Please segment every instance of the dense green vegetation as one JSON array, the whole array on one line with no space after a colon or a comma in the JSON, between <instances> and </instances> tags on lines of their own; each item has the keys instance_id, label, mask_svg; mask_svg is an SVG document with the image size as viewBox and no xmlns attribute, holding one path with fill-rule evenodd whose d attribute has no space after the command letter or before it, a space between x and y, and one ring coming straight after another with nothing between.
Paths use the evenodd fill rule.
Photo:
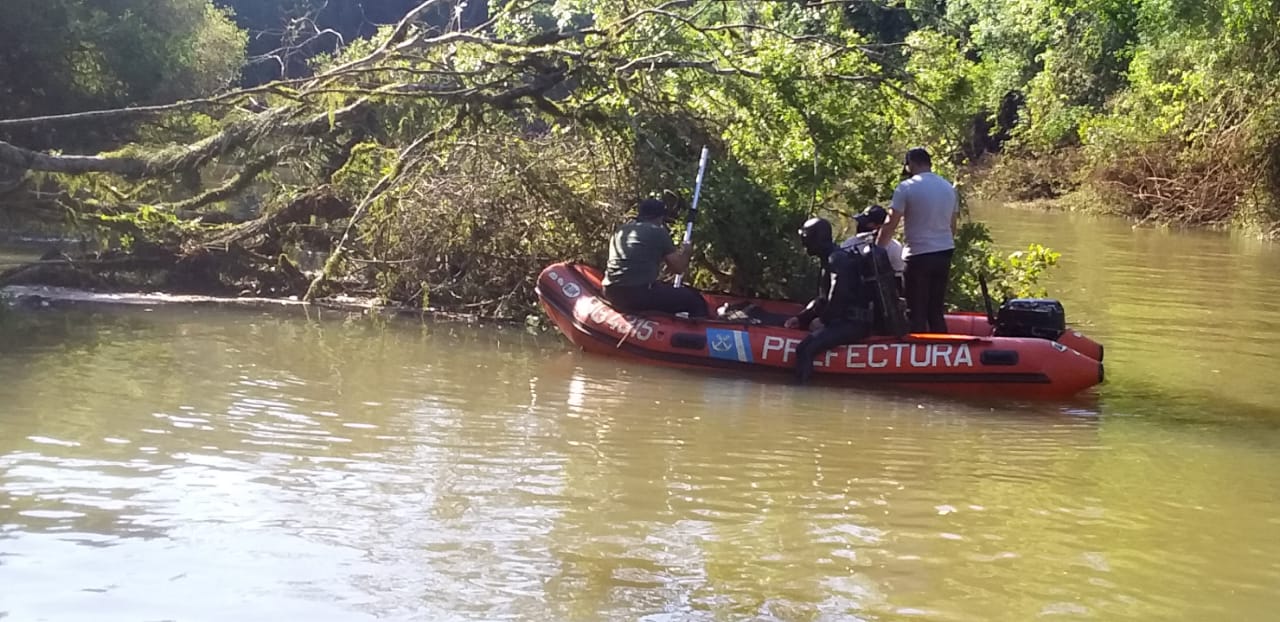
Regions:
<instances>
[{"instance_id":1,"label":"dense green vegetation","mask_svg":"<svg viewBox=\"0 0 1280 622\"><path fill-rule=\"evenodd\" d=\"M3 91L9 113L0 128L0 211L61 219L104 234L114 250L92 259L7 276L104 286L157 285L176 289L316 296L342 292L376 295L390 301L512 314L530 303L532 274L559 258L601 262L604 238L639 197L667 190L688 197L700 146L714 150L697 233L696 285L749 293L795 295L807 291L809 272L793 237L797 225L813 212L843 218L890 195L904 148L928 144L947 176L999 152L985 187L1052 196L1087 187L1139 218L1211 224L1244 216L1266 223L1278 176L1273 54L1268 54L1277 22L1271 5L1223 1L1095 2L968 0L953 3L540 1L508 3L407 2L375 21L352 2L167 0L165 10L139 11L130 0L94 3L59 0L45 13L18 2L0 6L0 23L32 22L0 39L0 56L28 55L50 69L25 76L27 87ZM1028 293L1057 256L1038 246L1011 257L998 255L979 223L964 230L952 303L976 308L976 270L986 270L999 294ZM19 117L200 97L178 105L30 120ZM318 278L301 270L311 250L328 257ZM90 140L98 157L63 158ZM227 86L245 58L238 91Z\"/></svg>"},{"instance_id":2,"label":"dense green vegetation","mask_svg":"<svg viewBox=\"0 0 1280 622\"><path fill-rule=\"evenodd\" d=\"M1001 158L1004 171L993 178L1026 197L1056 196L1081 188L1094 200L1140 220L1197 225L1247 224L1271 227L1276 220L1280 190L1280 109L1274 96L1280 86L1277 44L1280 40L1280 5L1263 0L1169 0L1061 2L969 0L948 5L948 17L968 26L978 58L964 67L975 98L992 111L1012 92L1023 102L1021 123Z\"/></svg>"},{"instance_id":3,"label":"dense green vegetation","mask_svg":"<svg viewBox=\"0 0 1280 622\"><path fill-rule=\"evenodd\" d=\"M204 0L6 0L0 7L0 110L7 119L140 104L162 103L205 95L233 82L243 62L247 35L229 20L227 12ZM113 137L114 127L90 126L63 133L44 128L5 133L31 147L78 148Z\"/></svg>"}]
</instances>

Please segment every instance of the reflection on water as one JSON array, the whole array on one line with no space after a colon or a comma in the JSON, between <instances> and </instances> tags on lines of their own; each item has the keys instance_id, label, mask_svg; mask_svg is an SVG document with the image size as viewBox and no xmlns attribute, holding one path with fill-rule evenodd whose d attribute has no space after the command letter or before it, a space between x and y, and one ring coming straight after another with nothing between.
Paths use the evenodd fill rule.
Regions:
<instances>
[{"instance_id":1,"label":"reflection on water","mask_svg":"<svg viewBox=\"0 0 1280 622\"><path fill-rule=\"evenodd\" d=\"M34 244L0 243L0 271L32 261L39 259L44 251Z\"/></svg>"},{"instance_id":2,"label":"reflection on water","mask_svg":"<svg viewBox=\"0 0 1280 622\"><path fill-rule=\"evenodd\" d=\"M1157 405L1125 411L1084 411L1064 405L982 406L897 393L795 388L781 383L624 365L567 352L560 341L484 327L441 326L165 307L91 312L54 310L23 318L26 329L3 332L0 378L0 611L15 620L363 620L731 620L840 620L853 619L1024 620L1055 615L1078 619L1269 619L1280 569L1280 504L1274 496L1280 435L1269 425L1170 424Z\"/></svg>"}]
</instances>

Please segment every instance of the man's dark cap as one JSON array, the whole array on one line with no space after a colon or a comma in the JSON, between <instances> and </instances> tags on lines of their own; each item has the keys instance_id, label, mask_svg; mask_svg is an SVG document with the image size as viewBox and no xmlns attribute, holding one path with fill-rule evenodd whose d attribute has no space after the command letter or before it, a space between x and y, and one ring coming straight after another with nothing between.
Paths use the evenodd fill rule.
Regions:
<instances>
[{"instance_id":1,"label":"man's dark cap","mask_svg":"<svg viewBox=\"0 0 1280 622\"><path fill-rule=\"evenodd\" d=\"M858 232L860 233L873 230L883 225L888 216L887 212L881 205L873 205L854 217Z\"/></svg>"}]
</instances>

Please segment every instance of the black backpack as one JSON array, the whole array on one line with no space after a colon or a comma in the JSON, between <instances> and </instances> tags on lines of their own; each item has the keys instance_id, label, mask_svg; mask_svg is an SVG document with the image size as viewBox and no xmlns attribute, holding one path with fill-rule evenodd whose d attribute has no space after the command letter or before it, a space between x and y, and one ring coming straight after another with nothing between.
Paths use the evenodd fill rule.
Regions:
<instances>
[{"instance_id":1,"label":"black backpack","mask_svg":"<svg viewBox=\"0 0 1280 622\"><path fill-rule=\"evenodd\" d=\"M859 236L857 242L846 250L851 256L855 256L863 287L863 296L873 303L875 316L874 331L878 334L899 337L905 336L909 331L905 307L898 293L897 280L886 250L876 244L870 239Z\"/></svg>"}]
</instances>

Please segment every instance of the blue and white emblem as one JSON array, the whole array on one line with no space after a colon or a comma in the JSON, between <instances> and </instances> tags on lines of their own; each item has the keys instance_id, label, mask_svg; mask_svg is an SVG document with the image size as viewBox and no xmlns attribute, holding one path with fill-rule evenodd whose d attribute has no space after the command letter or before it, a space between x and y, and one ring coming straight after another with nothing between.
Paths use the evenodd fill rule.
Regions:
<instances>
[{"instance_id":1,"label":"blue and white emblem","mask_svg":"<svg viewBox=\"0 0 1280 622\"><path fill-rule=\"evenodd\" d=\"M706 332L709 352L713 358L743 362L753 362L749 335L746 331L708 328Z\"/></svg>"}]
</instances>

